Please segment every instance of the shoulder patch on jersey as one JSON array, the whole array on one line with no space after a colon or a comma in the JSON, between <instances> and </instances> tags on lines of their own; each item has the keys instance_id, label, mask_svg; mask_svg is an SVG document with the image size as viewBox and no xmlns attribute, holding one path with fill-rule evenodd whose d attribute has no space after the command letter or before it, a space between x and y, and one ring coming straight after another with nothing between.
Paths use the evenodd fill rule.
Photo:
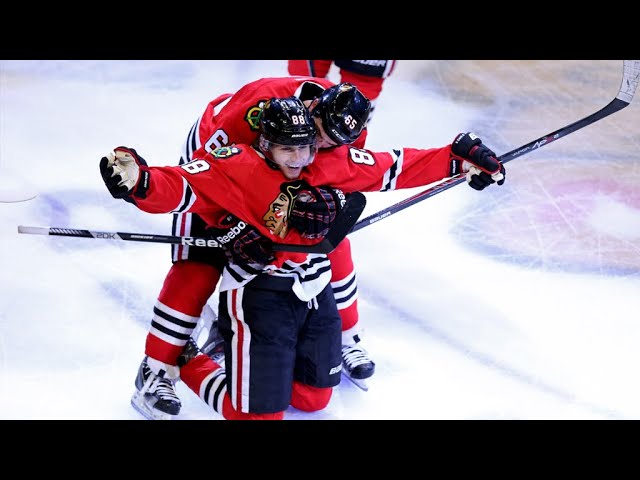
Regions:
<instances>
[{"instance_id":1,"label":"shoulder patch on jersey","mask_svg":"<svg viewBox=\"0 0 640 480\"><path fill-rule=\"evenodd\" d=\"M234 155L241 153L241 149L235 146L228 146L226 147L221 147L214 149L211 153L213 157L221 159L228 158Z\"/></svg>"},{"instance_id":2,"label":"shoulder patch on jersey","mask_svg":"<svg viewBox=\"0 0 640 480\"><path fill-rule=\"evenodd\" d=\"M262 100L259 100L257 104L250 107L245 114L245 120L249 125L250 129L256 131L259 129L259 122L261 113L266 99Z\"/></svg>"}]
</instances>

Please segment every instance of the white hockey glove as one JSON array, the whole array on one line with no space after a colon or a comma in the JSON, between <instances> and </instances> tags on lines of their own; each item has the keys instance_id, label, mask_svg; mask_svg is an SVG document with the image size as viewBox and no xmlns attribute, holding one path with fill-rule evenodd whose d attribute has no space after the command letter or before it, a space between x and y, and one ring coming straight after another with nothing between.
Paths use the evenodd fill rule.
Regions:
<instances>
[{"instance_id":1,"label":"white hockey glove","mask_svg":"<svg viewBox=\"0 0 640 480\"><path fill-rule=\"evenodd\" d=\"M149 185L150 172L146 162L134 149L120 146L116 148L106 156L101 158L100 165L100 172L106 187L114 198L121 198L132 202L132 196L139 198L145 198Z\"/></svg>"}]
</instances>

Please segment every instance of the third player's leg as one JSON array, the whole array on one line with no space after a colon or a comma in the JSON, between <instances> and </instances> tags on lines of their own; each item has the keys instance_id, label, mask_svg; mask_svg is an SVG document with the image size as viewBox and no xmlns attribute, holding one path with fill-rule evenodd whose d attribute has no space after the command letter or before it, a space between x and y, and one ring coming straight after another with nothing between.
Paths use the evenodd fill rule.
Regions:
<instances>
[{"instance_id":1,"label":"third player's leg","mask_svg":"<svg viewBox=\"0 0 640 480\"><path fill-rule=\"evenodd\" d=\"M329 256L331 262L332 274L331 285L342 324L342 353L344 373L351 379L363 380L372 376L375 371L375 364L362 344L363 327L359 320L357 278L352 257L351 245L349 239L345 238ZM356 382L362 389L364 384Z\"/></svg>"}]
</instances>

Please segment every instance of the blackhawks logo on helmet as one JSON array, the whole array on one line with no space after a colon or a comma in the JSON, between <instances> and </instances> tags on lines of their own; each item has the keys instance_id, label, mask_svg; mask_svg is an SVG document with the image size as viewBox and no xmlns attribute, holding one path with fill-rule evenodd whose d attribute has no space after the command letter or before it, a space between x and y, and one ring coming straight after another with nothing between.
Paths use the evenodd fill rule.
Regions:
<instances>
[{"instance_id":1,"label":"blackhawks logo on helmet","mask_svg":"<svg viewBox=\"0 0 640 480\"><path fill-rule=\"evenodd\" d=\"M260 100L257 105L250 107L247 111L245 115L245 119L249 125L251 130L256 131L259 129L259 122L263 107L266 100Z\"/></svg>"},{"instance_id":2,"label":"blackhawks logo on helmet","mask_svg":"<svg viewBox=\"0 0 640 480\"><path fill-rule=\"evenodd\" d=\"M221 147L214 149L211 153L213 157L220 159L224 159L240 153L241 149L235 146L229 146L225 147Z\"/></svg>"}]
</instances>

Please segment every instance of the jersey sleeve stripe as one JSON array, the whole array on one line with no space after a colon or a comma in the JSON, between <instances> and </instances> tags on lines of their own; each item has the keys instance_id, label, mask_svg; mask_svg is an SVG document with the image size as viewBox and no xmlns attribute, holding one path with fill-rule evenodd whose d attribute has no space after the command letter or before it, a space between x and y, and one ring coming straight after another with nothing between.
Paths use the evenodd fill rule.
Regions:
<instances>
[{"instance_id":1,"label":"jersey sleeve stripe","mask_svg":"<svg viewBox=\"0 0 640 480\"><path fill-rule=\"evenodd\" d=\"M199 131L202 118L201 116L195 123L190 130L184 145L179 164L181 165L189 162L193 160L193 153L200 147L201 143L199 137Z\"/></svg>"},{"instance_id":2,"label":"jersey sleeve stripe","mask_svg":"<svg viewBox=\"0 0 640 480\"><path fill-rule=\"evenodd\" d=\"M383 185L380 191L387 191L396 189L397 181L398 176L401 174L403 168L404 156L404 149L393 149L390 153L395 160L392 165L389 169L385 174L383 178Z\"/></svg>"},{"instance_id":3,"label":"jersey sleeve stripe","mask_svg":"<svg viewBox=\"0 0 640 480\"><path fill-rule=\"evenodd\" d=\"M181 213L189 210L193 205L197 199L197 197L194 193L187 180L183 178L183 192L182 199L179 204L178 208L177 208L170 213Z\"/></svg>"}]
</instances>

